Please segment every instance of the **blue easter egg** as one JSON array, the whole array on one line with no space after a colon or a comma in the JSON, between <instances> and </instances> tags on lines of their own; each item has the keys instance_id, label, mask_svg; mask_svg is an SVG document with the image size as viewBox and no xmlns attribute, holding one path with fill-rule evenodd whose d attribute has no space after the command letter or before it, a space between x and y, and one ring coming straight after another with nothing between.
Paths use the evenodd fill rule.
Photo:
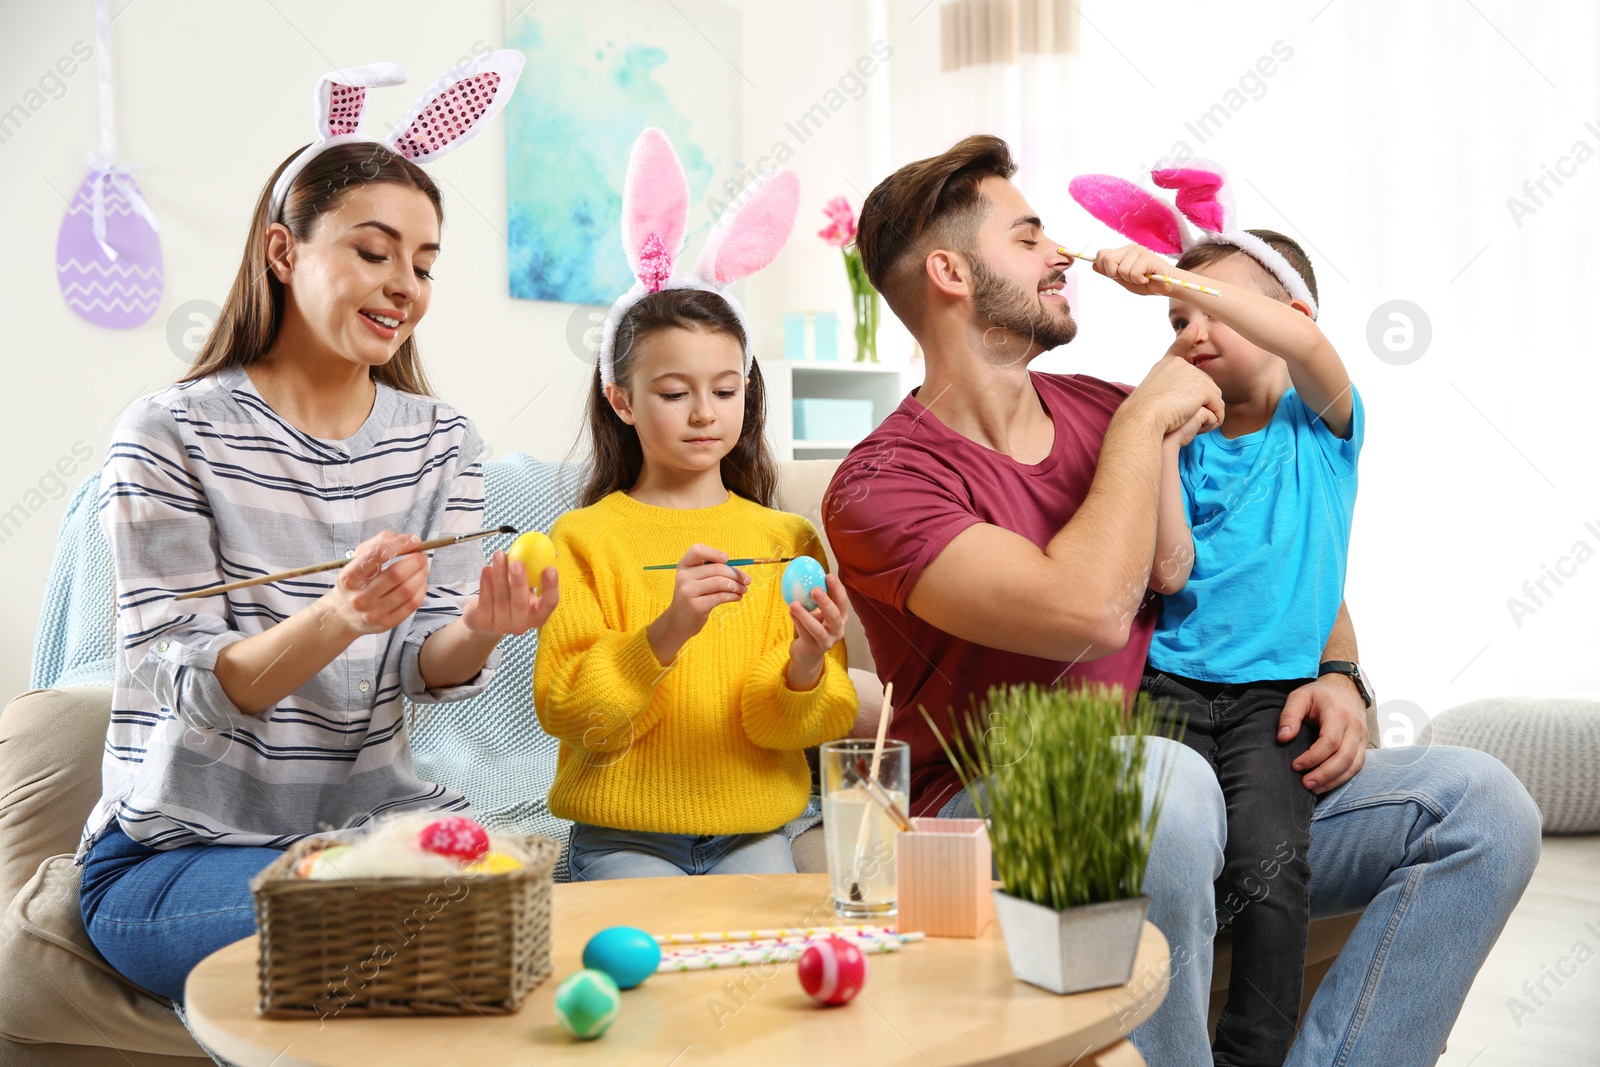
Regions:
<instances>
[{"instance_id":1,"label":"blue easter egg","mask_svg":"<svg viewBox=\"0 0 1600 1067\"><path fill-rule=\"evenodd\" d=\"M616 926L602 930L591 938L585 947L582 958L585 968L603 972L611 977L621 990L635 988L656 971L661 959L660 947L651 935L635 927Z\"/></svg>"},{"instance_id":2,"label":"blue easter egg","mask_svg":"<svg viewBox=\"0 0 1600 1067\"><path fill-rule=\"evenodd\" d=\"M811 594L813 588L826 585L824 567L811 556L798 556L785 566L781 581L782 591L786 603L800 601L806 610L815 610L817 605Z\"/></svg>"}]
</instances>

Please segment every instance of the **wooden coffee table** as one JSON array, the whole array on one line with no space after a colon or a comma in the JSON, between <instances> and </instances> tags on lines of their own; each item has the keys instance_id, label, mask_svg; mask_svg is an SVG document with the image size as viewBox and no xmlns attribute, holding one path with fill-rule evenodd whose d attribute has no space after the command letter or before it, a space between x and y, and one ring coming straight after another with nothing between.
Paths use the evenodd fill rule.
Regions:
<instances>
[{"instance_id":1,"label":"wooden coffee table","mask_svg":"<svg viewBox=\"0 0 1600 1067\"><path fill-rule=\"evenodd\" d=\"M1064 998L1014 980L996 921L977 939L927 939L894 955L869 957L869 978L860 995L846 1007L820 1008L801 991L793 964L658 975L623 995L621 1014L606 1035L596 1041L578 1042L559 1029L551 1004L558 981L578 969L585 941L604 926L623 924L658 932L834 924L825 874L780 876L713 876L560 884L554 886L554 976L532 993L516 1015L279 1021L258 1018L258 945L255 936L236 942L204 959L187 980L186 1005L191 1027L213 1051L243 1067L370 1067L411 1064L433 1067L523 1067L568 1063L697 1067L708 1064L918 1065L1144 1065L1124 1036L1158 1007L1167 990L1169 950L1162 933L1146 922L1130 984Z\"/></svg>"}]
</instances>

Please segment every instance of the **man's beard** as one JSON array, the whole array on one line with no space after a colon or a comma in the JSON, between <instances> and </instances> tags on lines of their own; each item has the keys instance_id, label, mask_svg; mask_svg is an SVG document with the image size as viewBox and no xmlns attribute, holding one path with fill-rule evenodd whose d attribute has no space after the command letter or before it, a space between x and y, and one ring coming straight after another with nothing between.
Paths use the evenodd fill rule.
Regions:
<instances>
[{"instance_id":1,"label":"man's beard","mask_svg":"<svg viewBox=\"0 0 1600 1067\"><path fill-rule=\"evenodd\" d=\"M975 314L990 325L984 336L984 356L994 362L1004 365L1026 358L1034 345L1045 351L1067 344L1076 336L1076 324L1070 314L1056 315L1043 305L1037 289L1029 291L996 275L979 258L968 256L973 272L973 298Z\"/></svg>"}]
</instances>

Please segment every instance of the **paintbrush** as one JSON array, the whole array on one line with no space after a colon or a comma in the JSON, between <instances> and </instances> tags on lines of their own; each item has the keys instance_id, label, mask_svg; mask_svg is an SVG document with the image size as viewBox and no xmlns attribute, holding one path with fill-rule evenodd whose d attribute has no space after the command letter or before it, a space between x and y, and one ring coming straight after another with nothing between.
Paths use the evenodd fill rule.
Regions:
<instances>
[{"instance_id":1,"label":"paintbrush","mask_svg":"<svg viewBox=\"0 0 1600 1067\"><path fill-rule=\"evenodd\" d=\"M220 594L244 588L281 581L341 568L350 563L353 556L253 578L227 583L183 593L172 597L176 601L194 599ZM516 535L519 531L509 525L467 534L446 536L425 540L408 550L396 554L396 558L403 555L432 550L464 542L502 534Z\"/></svg>"},{"instance_id":2,"label":"paintbrush","mask_svg":"<svg viewBox=\"0 0 1600 1067\"><path fill-rule=\"evenodd\" d=\"M758 558L751 558L731 559L726 562L726 566L735 567L790 562L795 557L762 557ZM670 564L650 565L643 567L645 571L675 570L679 564L675 563Z\"/></svg>"},{"instance_id":3,"label":"paintbrush","mask_svg":"<svg viewBox=\"0 0 1600 1067\"><path fill-rule=\"evenodd\" d=\"M886 739L887 731L892 714L893 681L886 685L870 766L866 778L875 784ZM870 812L864 810L854 857L853 876L849 889L850 900L860 902L864 897L861 888L862 874L867 846L870 838L871 824ZM870 798L879 800L867 789Z\"/></svg>"},{"instance_id":4,"label":"paintbrush","mask_svg":"<svg viewBox=\"0 0 1600 1067\"><path fill-rule=\"evenodd\" d=\"M1159 274L1150 274L1149 278L1186 289L1197 291L1206 294L1219 297L1223 295L1221 291L1168 276ZM1060 254L1069 255L1084 261L1094 262L1095 257L1081 252L1073 251L1062 247L1057 250Z\"/></svg>"}]
</instances>

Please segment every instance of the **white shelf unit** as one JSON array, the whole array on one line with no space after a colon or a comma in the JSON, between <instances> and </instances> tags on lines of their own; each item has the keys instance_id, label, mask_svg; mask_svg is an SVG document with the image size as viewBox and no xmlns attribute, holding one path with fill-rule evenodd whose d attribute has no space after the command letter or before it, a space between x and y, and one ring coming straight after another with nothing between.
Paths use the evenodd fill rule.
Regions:
<instances>
[{"instance_id":1,"label":"white shelf unit","mask_svg":"<svg viewBox=\"0 0 1600 1067\"><path fill-rule=\"evenodd\" d=\"M901 364L779 360L762 362L761 367L767 391L767 431L778 459L804 459L841 458L858 442L854 440L795 440L793 434L793 400L797 397L872 400L873 407L872 421L874 428L896 409L908 393L922 383L923 364Z\"/></svg>"}]
</instances>

